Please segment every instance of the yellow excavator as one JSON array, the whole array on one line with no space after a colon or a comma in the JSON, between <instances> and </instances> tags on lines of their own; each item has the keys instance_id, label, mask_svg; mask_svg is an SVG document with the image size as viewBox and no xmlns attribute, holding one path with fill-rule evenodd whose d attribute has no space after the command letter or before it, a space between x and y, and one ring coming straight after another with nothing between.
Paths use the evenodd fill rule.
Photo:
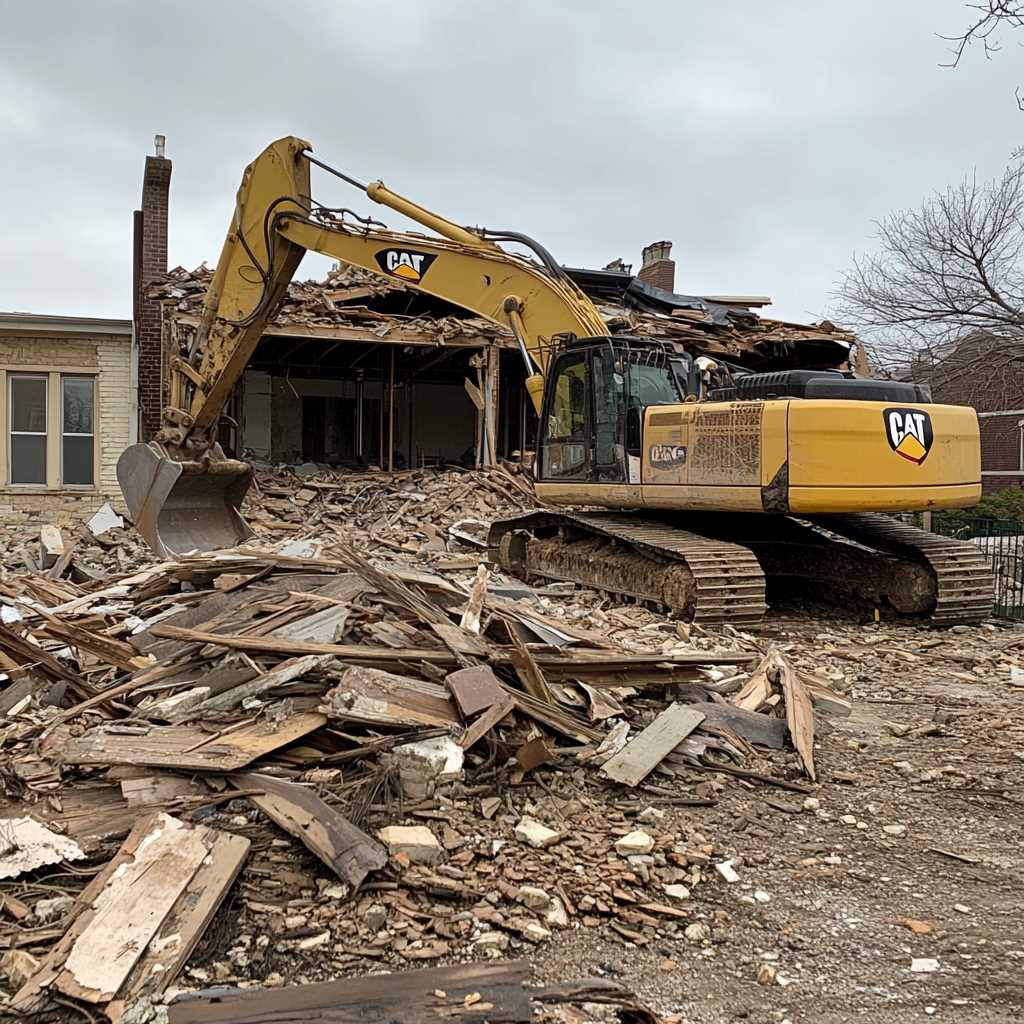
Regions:
<instances>
[{"instance_id":1,"label":"yellow excavator","mask_svg":"<svg viewBox=\"0 0 1024 1024\"><path fill-rule=\"evenodd\" d=\"M618 595L658 604L697 622L755 623L765 611L766 582L821 590L947 624L979 621L991 612L992 580L988 562L976 546L926 533L883 513L967 507L981 497L979 428L973 409L931 403L927 387L814 369L756 373L695 358L675 342L611 333L594 304L542 246L521 233L462 227L387 189L381 181L363 184L314 157L309 143L289 136L272 144L244 171L233 217L194 338L170 363L170 401L154 441L129 447L118 462L118 479L135 526L157 554L168 556L232 546L251 536L239 509L253 476L249 464L225 457L215 435L226 403L307 250L319 252L463 307L511 330L525 366L527 388L539 417L535 477L538 498L553 508L493 524L490 540L495 559L522 578L568 579ZM310 177L313 164L361 190L371 199L422 224L432 235L397 232L345 208L324 206L311 197ZM513 242L528 251L525 256L502 247Z\"/></svg>"}]
</instances>

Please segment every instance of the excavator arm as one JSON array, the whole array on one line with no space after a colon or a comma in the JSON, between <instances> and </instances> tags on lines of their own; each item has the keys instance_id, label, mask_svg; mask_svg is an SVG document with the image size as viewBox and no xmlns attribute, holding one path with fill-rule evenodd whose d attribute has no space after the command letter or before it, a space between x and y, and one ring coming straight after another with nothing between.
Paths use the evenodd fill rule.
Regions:
<instances>
[{"instance_id":1,"label":"excavator arm","mask_svg":"<svg viewBox=\"0 0 1024 1024\"><path fill-rule=\"evenodd\" d=\"M313 158L308 142L289 136L272 144L246 169L237 196L234 214L205 302L201 321L189 348L170 361L170 402L153 443L130 446L118 462L118 476L129 510L141 534L158 554L167 555L233 545L251 535L238 510L252 478L248 464L225 458L216 441L216 430L227 402L265 330L278 309L305 251L316 251L456 304L511 330L527 371L527 388L539 412L549 357L555 335L601 336L608 330L598 310L543 248L524 235L462 227L387 189L380 181L365 185ZM311 197L310 168L314 163L363 191L369 198L414 220L441 237L390 231L382 224L341 208L326 208ZM535 259L508 252L497 243L518 243L532 249Z\"/></svg>"}]
</instances>

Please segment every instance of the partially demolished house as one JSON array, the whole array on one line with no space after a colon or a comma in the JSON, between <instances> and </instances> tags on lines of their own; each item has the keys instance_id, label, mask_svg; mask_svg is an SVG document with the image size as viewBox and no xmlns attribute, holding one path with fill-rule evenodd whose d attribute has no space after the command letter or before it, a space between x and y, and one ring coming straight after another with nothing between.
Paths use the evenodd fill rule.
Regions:
<instances>
[{"instance_id":1,"label":"partially demolished house","mask_svg":"<svg viewBox=\"0 0 1024 1024\"><path fill-rule=\"evenodd\" d=\"M282 307L259 344L225 417L221 441L233 453L269 463L305 463L402 469L442 463L486 465L532 447L535 418L523 387L524 371L511 333L458 307L347 265L335 269L321 282L292 283ZM764 319L754 311L770 300L743 296L694 297L675 293L671 243L658 241L644 250L642 267L636 276L620 260L599 271L567 268L570 275L595 301L613 333L641 334L681 342L694 354L721 357L752 368L845 367L853 365L856 350L852 336L826 323L811 327ZM153 435L166 397L168 361L187 347L198 325L205 291L213 272L204 265L191 272L178 268L167 274L166 229L170 160L148 157L142 209L137 216L137 315L143 437Z\"/></svg>"}]
</instances>

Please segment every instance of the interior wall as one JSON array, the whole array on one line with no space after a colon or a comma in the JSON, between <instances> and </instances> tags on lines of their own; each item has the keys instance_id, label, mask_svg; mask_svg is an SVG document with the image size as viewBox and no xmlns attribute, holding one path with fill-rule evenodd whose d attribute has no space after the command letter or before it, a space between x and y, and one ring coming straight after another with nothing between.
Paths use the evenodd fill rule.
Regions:
<instances>
[{"instance_id":1,"label":"interior wall","mask_svg":"<svg viewBox=\"0 0 1024 1024\"><path fill-rule=\"evenodd\" d=\"M295 463L305 461L303 450L303 398L316 396L326 398L323 427L323 460L329 464L355 462L355 428L354 416L357 383L354 379L296 378L247 369L243 379L241 445L251 457L276 463ZM476 426L476 410L461 384L414 381L396 385L394 399L394 435L396 469L417 465L422 457L427 463L457 461L473 446ZM364 462L377 464L380 458L379 427L380 401L384 400L384 460L386 465L387 424L386 417L387 386L376 380L363 381L364 417Z\"/></svg>"}]
</instances>

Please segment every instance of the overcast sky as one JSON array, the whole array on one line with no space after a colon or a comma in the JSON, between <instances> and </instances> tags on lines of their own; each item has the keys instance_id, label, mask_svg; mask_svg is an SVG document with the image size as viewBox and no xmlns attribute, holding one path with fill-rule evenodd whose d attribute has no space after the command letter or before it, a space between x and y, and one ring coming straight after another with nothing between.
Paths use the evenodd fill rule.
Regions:
<instances>
[{"instance_id":1,"label":"overcast sky","mask_svg":"<svg viewBox=\"0 0 1024 1024\"><path fill-rule=\"evenodd\" d=\"M861 0L853 5L811 0L697 2L693 0L482 3L478 0L289 0L212 0L166 3L0 0L0 309L73 315L131 317L131 220L140 199L143 162L156 132L164 133L173 167L169 232L170 266L217 259L243 166L276 137L294 133L311 141L318 156L363 180L376 179L459 222L522 231L537 238L567 265L599 267L618 256L639 266L641 247L662 237L673 241L679 292L771 294L776 316L805 320L827 311L830 290L854 251L870 246L873 220L971 172L992 177L1024 140L1024 117L1013 101L1014 86L1024 82L1024 29L993 61L971 51L957 71L940 67L949 49L936 33L960 30L969 16L960 0ZM401 219L314 168L314 195L331 205L351 204L400 227ZM327 262L307 257L299 276L321 276Z\"/></svg>"}]
</instances>

